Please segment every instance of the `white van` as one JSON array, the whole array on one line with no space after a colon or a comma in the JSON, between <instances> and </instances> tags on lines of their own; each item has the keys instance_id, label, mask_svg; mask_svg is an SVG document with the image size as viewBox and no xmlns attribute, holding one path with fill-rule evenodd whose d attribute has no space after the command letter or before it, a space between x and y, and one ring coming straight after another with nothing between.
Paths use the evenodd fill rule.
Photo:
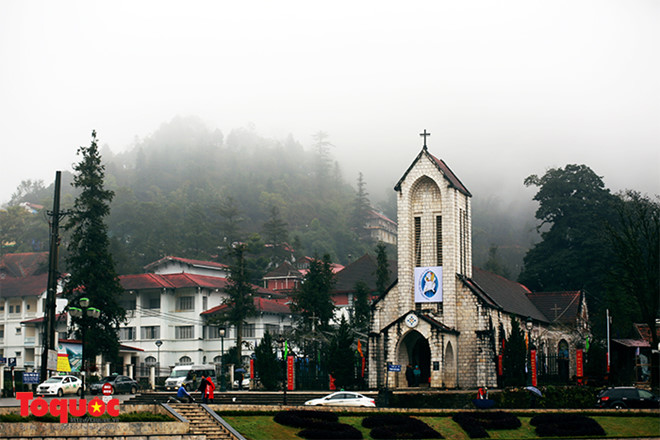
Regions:
<instances>
[{"instance_id":1,"label":"white van","mask_svg":"<svg viewBox=\"0 0 660 440\"><path fill-rule=\"evenodd\" d=\"M215 366L211 365L187 365L175 367L165 382L165 390L177 390L182 384L189 391L195 391L198 387L202 376L211 377L212 381L216 383L216 377Z\"/></svg>"}]
</instances>

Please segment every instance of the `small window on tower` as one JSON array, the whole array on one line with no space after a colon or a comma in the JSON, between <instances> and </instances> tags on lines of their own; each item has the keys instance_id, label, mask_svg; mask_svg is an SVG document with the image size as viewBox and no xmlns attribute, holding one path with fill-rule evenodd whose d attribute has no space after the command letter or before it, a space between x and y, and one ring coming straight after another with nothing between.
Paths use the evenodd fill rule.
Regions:
<instances>
[{"instance_id":1,"label":"small window on tower","mask_svg":"<svg viewBox=\"0 0 660 440\"><path fill-rule=\"evenodd\" d=\"M421 217L414 217L414 250L415 266L420 268L421 264Z\"/></svg>"}]
</instances>

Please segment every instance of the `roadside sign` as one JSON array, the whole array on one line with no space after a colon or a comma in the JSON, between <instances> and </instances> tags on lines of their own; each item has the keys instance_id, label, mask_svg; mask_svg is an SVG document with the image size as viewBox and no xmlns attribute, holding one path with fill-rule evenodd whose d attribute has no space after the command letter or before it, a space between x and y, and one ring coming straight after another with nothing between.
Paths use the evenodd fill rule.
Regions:
<instances>
[{"instance_id":1,"label":"roadside sign","mask_svg":"<svg viewBox=\"0 0 660 440\"><path fill-rule=\"evenodd\" d=\"M39 378L41 373L37 372L23 372L23 383L26 384L39 384L40 382Z\"/></svg>"},{"instance_id":2,"label":"roadside sign","mask_svg":"<svg viewBox=\"0 0 660 440\"><path fill-rule=\"evenodd\" d=\"M395 364L392 364L388 365L388 371L393 372L400 372L401 370L401 365Z\"/></svg>"},{"instance_id":3,"label":"roadside sign","mask_svg":"<svg viewBox=\"0 0 660 440\"><path fill-rule=\"evenodd\" d=\"M8 363L7 362L7 358L5 357L0 357L0 365Z\"/></svg>"},{"instance_id":4,"label":"roadside sign","mask_svg":"<svg viewBox=\"0 0 660 440\"><path fill-rule=\"evenodd\" d=\"M104 396L108 396L112 394L112 385L109 383L104 383L104 385L102 387L102 393Z\"/></svg>"},{"instance_id":5,"label":"roadside sign","mask_svg":"<svg viewBox=\"0 0 660 440\"><path fill-rule=\"evenodd\" d=\"M15 367L16 365L16 358L14 357L10 357L8 360L8 366L11 367Z\"/></svg>"}]
</instances>

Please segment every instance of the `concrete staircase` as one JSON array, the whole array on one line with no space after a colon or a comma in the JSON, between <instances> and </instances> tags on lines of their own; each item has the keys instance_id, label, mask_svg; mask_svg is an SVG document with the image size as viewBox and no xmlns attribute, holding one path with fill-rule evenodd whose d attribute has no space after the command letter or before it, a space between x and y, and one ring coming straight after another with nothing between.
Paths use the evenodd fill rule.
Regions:
<instances>
[{"instance_id":1,"label":"concrete staircase","mask_svg":"<svg viewBox=\"0 0 660 440\"><path fill-rule=\"evenodd\" d=\"M234 435L226 428L204 407L198 404L184 404L178 403L168 405L181 416L188 420L190 424L190 429L189 433L192 435L205 435L207 440L237 440L236 436Z\"/></svg>"}]
</instances>

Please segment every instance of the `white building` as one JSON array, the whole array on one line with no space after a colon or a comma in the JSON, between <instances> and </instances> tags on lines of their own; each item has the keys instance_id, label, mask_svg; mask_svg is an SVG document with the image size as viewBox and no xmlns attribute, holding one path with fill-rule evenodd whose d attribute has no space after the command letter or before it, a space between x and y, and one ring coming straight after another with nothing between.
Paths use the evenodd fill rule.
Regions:
<instances>
[{"instance_id":1,"label":"white building","mask_svg":"<svg viewBox=\"0 0 660 440\"><path fill-rule=\"evenodd\" d=\"M24 370L39 369L40 365L43 340L43 326L48 274L48 254L44 252L38 253L17 253L4 255L0 263L0 357L6 358L6 365L10 359L15 359L15 369ZM58 319L56 323L56 336L65 339L67 334L67 315L62 313L66 304L66 299L56 298L56 311Z\"/></svg>"},{"instance_id":2,"label":"white building","mask_svg":"<svg viewBox=\"0 0 660 440\"><path fill-rule=\"evenodd\" d=\"M227 267L217 263L168 257L146 266L155 273L121 276L120 281L124 289L120 303L127 311L128 322L119 329L120 342L143 350L136 354L131 364L145 367L159 363L161 367L161 375L166 375L170 368L177 365L219 363L223 346L225 352L235 345L234 328L228 327L223 341L219 336L219 326L210 324L209 320L221 307L226 295L223 291L227 284ZM248 358L267 330L273 334L279 334L291 328L293 320L289 307L285 302L285 296L264 288L253 286L258 290L254 300L259 315L248 319L243 329L243 357Z\"/></svg>"}]
</instances>

